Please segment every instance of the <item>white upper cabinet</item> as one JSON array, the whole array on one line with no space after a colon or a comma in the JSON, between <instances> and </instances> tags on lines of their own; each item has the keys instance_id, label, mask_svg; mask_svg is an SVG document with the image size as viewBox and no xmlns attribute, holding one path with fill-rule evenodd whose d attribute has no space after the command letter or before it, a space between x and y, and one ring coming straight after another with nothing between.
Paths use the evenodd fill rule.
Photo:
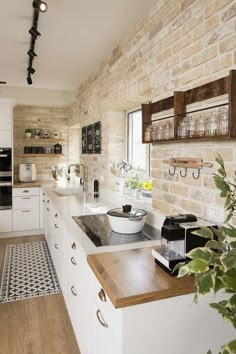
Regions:
<instances>
[{"instance_id":1,"label":"white upper cabinet","mask_svg":"<svg viewBox=\"0 0 236 354\"><path fill-rule=\"evenodd\" d=\"M12 114L13 106L13 100L5 99L1 99L0 97L0 147L12 147L12 130L13 112Z\"/></svg>"},{"instance_id":2,"label":"white upper cabinet","mask_svg":"<svg viewBox=\"0 0 236 354\"><path fill-rule=\"evenodd\" d=\"M12 126L12 105L9 103L2 103L0 100L0 129L3 130L11 130Z\"/></svg>"}]
</instances>

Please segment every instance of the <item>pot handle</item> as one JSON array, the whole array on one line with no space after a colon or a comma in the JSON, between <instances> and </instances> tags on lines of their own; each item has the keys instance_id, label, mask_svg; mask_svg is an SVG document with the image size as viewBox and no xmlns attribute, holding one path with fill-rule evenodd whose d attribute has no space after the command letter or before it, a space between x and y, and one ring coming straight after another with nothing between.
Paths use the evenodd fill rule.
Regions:
<instances>
[{"instance_id":1,"label":"pot handle","mask_svg":"<svg viewBox=\"0 0 236 354\"><path fill-rule=\"evenodd\" d=\"M138 209L135 213L129 216L129 220L132 221L141 221L146 214L144 213L141 215L136 215L141 212L139 211Z\"/></svg>"}]
</instances>

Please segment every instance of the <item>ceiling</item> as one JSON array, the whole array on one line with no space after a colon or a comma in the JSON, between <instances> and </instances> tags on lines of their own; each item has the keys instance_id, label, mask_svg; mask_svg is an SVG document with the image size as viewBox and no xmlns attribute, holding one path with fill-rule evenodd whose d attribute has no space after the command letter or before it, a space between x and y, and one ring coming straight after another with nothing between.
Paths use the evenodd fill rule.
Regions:
<instances>
[{"instance_id":1,"label":"ceiling","mask_svg":"<svg viewBox=\"0 0 236 354\"><path fill-rule=\"evenodd\" d=\"M110 54L126 34L149 10L158 0L49 0L45 0L48 5L47 13L39 13L38 29L41 35L35 46L35 51L38 55L32 64L36 71L32 76L33 84L30 88L37 88L55 90L75 90L98 66L105 57ZM28 61L27 51L29 50L31 37L28 32L32 25L33 11L32 0L8 0L3 2L0 14L0 22L1 26L0 35L0 81L7 81L7 87L29 87L26 81Z\"/></svg>"}]
</instances>

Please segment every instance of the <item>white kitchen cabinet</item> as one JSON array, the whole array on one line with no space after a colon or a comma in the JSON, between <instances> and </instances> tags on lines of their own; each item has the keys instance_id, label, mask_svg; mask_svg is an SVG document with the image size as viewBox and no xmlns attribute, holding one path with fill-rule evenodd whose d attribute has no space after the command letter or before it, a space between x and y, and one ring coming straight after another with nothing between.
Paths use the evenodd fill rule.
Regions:
<instances>
[{"instance_id":1,"label":"white kitchen cabinet","mask_svg":"<svg viewBox=\"0 0 236 354\"><path fill-rule=\"evenodd\" d=\"M39 188L13 188L13 231L34 230L39 230Z\"/></svg>"},{"instance_id":2,"label":"white kitchen cabinet","mask_svg":"<svg viewBox=\"0 0 236 354\"><path fill-rule=\"evenodd\" d=\"M60 217L58 213L55 208L51 205L51 212L50 210L51 218L51 227L50 231L51 233L51 237L48 243L49 248L51 252L51 254L56 270L59 281L62 288L63 288L64 278L64 272L63 274L64 268L63 256L64 248L64 227Z\"/></svg>"},{"instance_id":3,"label":"white kitchen cabinet","mask_svg":"<svg viewBox=\"0 0 236 354\"><path fill-rule=\"evenodd\" d=\"M44 229L44 206L46 193L41 189L43 188L40 188L40 208L39 206L40 210L40 229Z\"/></svg>"},{"instance_id":4,"label":"white kitchen cabinet","mask_svg":"<svg viewBox=\"0 0 236 354\"><path fill-rule=\"evenodd\" d=\"M0 233L11 232L12 232L12 211L11 209L9 210L0 210Z\"/></svg>"},{"instance_id":5,"label":"white kitchen cabinet","mask_svg":"<svg viewBox=\"0 0 236 354\"><path fill-rule=\"evenodd\" d=\"M10 130L0 130L0 146L3 147L11 147L12 145L12 134Z\"/></svg>"},{"instance_id":6,"label":"white kitchen cabinet","mask_svg":"<svg viewBox=\"0 0 236 354\"><path fill-rule=\"evenodd\" d=\"M0 146L3 147L11 147L12 145L12 103L10 100L6 100L0 99Z\"/></svg>"},{"instance_id":7,"label":"white kitchen cabinet","mask_svg":"<svg viewBox=\"0 0 236 354\"><path fill-rule=\"evenodd\" d=\"M79 243L70 238L69 232L65 232L65 251L66 249L64 264L65 286L63 290L65 300L74 330L80 349L81 353L90 354L90 347L91 315L91 304L90 300L91 284L91 271L83 254L80 249Z\"/></svg>"},{"instance_id":8,"label":"white kitchen cabinet","mask_svg":"<svg viewBox=\"0 0 236 354\"><path fill-rule=\"evenodd\" d=\"M1 102L0 100L0 129L3 130L11 130L12 126L11 118L12 114L12 104L7 102Z\"/></svg>"},{"instance_id":9,"label":"white kitchen cabinet","mask_svg":"<svg viewBox=\"0 0 236 354\"><path fill-rule=\"evenodd\" d=\"M37 209L20 209L18 210L13 210L13 231L15 231L34 230L39 229L39 210Z\"/></svg>"}]
</instances>

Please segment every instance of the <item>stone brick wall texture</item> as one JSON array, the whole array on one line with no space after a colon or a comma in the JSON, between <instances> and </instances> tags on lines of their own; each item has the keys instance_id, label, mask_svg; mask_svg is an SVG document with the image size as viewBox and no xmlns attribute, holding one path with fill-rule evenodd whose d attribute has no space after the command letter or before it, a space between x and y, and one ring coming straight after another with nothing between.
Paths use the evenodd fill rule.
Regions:
<instances>
[{"instance_id":1,"label":"stone brick wall texture","mask_svg":"<svg viewBox=\"0 0 236 354\"><path fill-rule=\"evenodd\" d=\"M37 175L37 179L41 179L50 180L50 173L53 165L67 166L68 158L68 131L69 133L68 123L70 114L68 109L62 108L49 108L45 107L23 106L18 106L14 107L13 116L13 126L14 148L14 175L15 181L18 181L19 164L27 162L36 164ZM25 139L25 128L38 129L47 129L52 133L55 131L60 132L60 138L64 139L60 143L62 146L63 157L55 156L50 156L46 154L40 156L38 155L32 156L28 154L24 154L24 146L48 146L53 147L56 142L47 141L47 139Z\"/></svg>"},{"instance_id":2,"label":"stone brick wall texture","mask_svg":"<svg viewBox=\"0 0 236 354\"><path fill-rule=\"evenodd\" d=\"M81 160L88 168L88 177L91 181L95 176L99 178L103 187L114 187L114 181L109 169L113 159L125 158L125 112L130 109L139 107L142 103L153 102L172 95L174 90L186 90L228 75L230 69L236 69L236 2L231 0L159 0L149 13L144 16L135 27L131 29L111 54L101 64L95 73L78 88L76 100L69 125L80 123L83 126L98 120L102 120L102 155L82 155ZM218 152L225 160L228 171L231 176L236 168L236 145L234 141L198 142L175 144L154 144L151 149L151 159L153 183L153 207L158 209L165 214L181 212L191 212L202 217L206 217L208 206L223 206L222 201L212 179L212 175L216 170L215 157ZM163 163L163 158L180 157L199 157L214 164L213 168L203 168L199 179L192 179L192 171L184 178L180 176L178 170L175 176L170 176L168 172L169 166Z\"/></svg>"}]
</instances>

